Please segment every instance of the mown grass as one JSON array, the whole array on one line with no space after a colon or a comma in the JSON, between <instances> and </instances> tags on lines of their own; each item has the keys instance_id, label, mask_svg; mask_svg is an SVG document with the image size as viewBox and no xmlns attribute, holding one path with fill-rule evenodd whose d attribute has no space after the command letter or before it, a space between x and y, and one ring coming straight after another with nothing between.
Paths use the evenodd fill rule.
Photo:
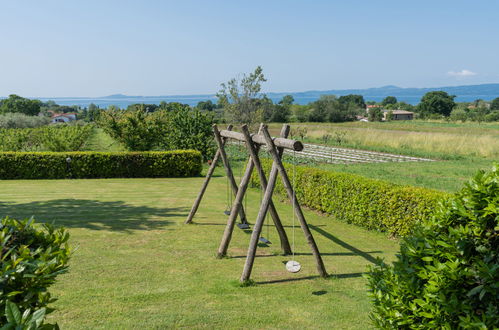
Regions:
<instances>
[{"instance_id":1,"label":"mown grass","mask_svg":"<svg viewBox=\"0 0 499 330\"><path fill-rule=\"evenodd\" d=\"M374 122L324 123L294 123L292 127L304 127L308 130L305 141L335 146L392 153L434 159L436 162L425 162L381 163L337 165L309 162L308 166L315 166L331 170L358 174L368 177L385 180L399 184L413 185L453 192L457 191L477 170L490 168L494 162L499 161L499 123L453 123L415 120L409 121ZM271 127L274 134L278 131L280 125L272 123ZM322 138L326 135L331 136L327 142Z\"/></svg>"},{"instance_id":2,"label":"mown grass","mask_svg":"<svg viewBox=\"0 0 499 330\"><path fill-rule=\"evenodd\" d=\"M84 150L89 151L105 151L112 152L123 151L127 151L121 144L106 133L100 128L94 126L92 133L89 138L85 144Z\"/></svg>"},{"instance_id":3,"label":"mown grass","mask_svg":"<svg viewBox=\"0 0 499 330\"><path fill-rule=\"evenodd\" d=\"M313 260L300 229L296 229L296 259L303 264L302 272L295 274L286 272L283 263L291 258L279 255L277 236L272 228L264 228L264 234L274 244L259 247L252 278L257 285L243 288L237 285L245 259L250 234L236 228L229 252L230 258L216 260L215 255L226 221L225 210L226 180L220 176L213 179L193 225L182 225L202 182L203 178L6 181L0 181L0 214L21 218L34 215L39 219L68 227L71 234L71 244L75 249L68 274L62 275L50 291L59 299L54 305L58 310L49 316L50 321L57 321L63 329L111 329L184 327L207 328L315 328L359 329L369 328L368 312L370 308L363 272L378 256L393 260L399 244L380 233L372 232L309 211L305 212L331 277L327 279L318 278ZM256 217L260 193L251 189L247 203L250 222ZM291 238L291 209L288 203L276 203Z\"/></svg>"}]
</instances>

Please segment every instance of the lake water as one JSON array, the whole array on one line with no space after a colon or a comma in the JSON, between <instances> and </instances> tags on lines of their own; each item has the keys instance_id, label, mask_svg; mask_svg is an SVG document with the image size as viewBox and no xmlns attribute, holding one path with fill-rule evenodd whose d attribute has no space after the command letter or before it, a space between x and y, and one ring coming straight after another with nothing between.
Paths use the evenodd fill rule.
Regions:
<instances>
[{"instance_id":1,"label":"lake water","mask_svg":"<svg viewBox=\"0 0 499 330\"><path fill-rule=\"evenodd\" d=\"M111 105L114 105L121 108L125 108L129 105L138 103L153 104L158 104L162 101L169 102L177 102L195 106L198 102L210 100L215 103L217 102L217 98L213 95L201 95L197 96L163 96L157 97L153 96L147 97L120 97L114 98L110 97L96 98L37 98L44 102L51 100L60 105L77 105L81 107L87 107L92 103L102 108L105 108ZM481 99L490 100L490 95L467 95L465 96L459 96L454 99L458 102L471 102L477 99ZM303 96L298 95L294 96L296 104L307 104L317 100L319 96ZM413 105L419 103L421 96L412 96L397 96L397 99ZM365 95L364 98L367 101L374 101L379 102L387 95ZM275 103L282 99L282 95L276 96L269 95L269 98Z\"/></svg>"}]
</instances>

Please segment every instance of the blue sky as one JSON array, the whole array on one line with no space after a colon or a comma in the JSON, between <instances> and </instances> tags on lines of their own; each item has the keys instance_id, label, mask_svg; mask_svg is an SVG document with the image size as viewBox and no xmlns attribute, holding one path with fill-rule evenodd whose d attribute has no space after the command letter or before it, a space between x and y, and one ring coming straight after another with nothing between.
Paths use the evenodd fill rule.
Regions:
<instances>
[{"instance_id":1,"label":"blue sky","mask_svg":"<svg viewBox=\"0 0 499 330\"><path fill-rule=\"evenodd\" d=\"M387 84L408 87L426 87L499 82L499 1L448 1L444 0L422 1L383 1L379 0L351 1L290 0L244 1L152 1L113 1L24 0L20 1L1 1L0 6L0 96L16 93L25 96L102 96L117 93L132 95L158 95L215 93L221 83L241 73L250 71L261 64L268 79L263 89L275 92L380 87Z\"/></svg>"}]
</instances>

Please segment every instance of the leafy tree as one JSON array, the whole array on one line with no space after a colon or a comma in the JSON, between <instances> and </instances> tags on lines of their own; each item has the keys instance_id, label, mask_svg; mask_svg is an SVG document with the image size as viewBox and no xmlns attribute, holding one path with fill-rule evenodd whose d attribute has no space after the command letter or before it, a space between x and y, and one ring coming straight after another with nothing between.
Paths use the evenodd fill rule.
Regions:
<instances>
[{"instance_id":1,"label":"leafy tree","mask_svg":"<svg viewBox=\"0 0 499 330\"><path fill-rule=\"evenodd\" d=\"M197 106L196 107L197 109L205 111L212 111L216 108L216 104L215 104L210 100L206 100L208 101L202 101L198 102Z\"/></svg>"},{"instance_id":2,"label":"leafy tree","mask_svg":"<svg viewBox=\"0 0 499 330\"><path fill-rule=\"evenodd\" d=\"M292 105L294 102L295 101L293 96L291 95L285 95L278 103L279 105L288 106L288 107Z\"/></svg>"},{"instance_id":3,"label":"leafy tree","mask_svg":"<svg viewBox=\"0 0 499 330\"><path fill-rule=\"evenodd\" d=\"M499 97L491 101L490 108L492 110L499 110Z\"/></svg>"},{"instance_id":4,"label":"leafy tree","mask_svg":"<svg viewBox=\"0 0 499 330\"><path fill-rule=\"evenodd\" d=\"M227 119L234 123L240 124L245 123L251 125L257 123L262 120L262 109L260 108L263 95L260 95L261 87L261 83L266 81L262 69L259 65L254 71L254 72L247 75L245 73L241 79L233 78L226 83L222 83L220 91L217 94L219 104L223 106Z\"/></svg>"},{"instance_id":5,"label":"leafy tree","mask_svg":"<svg viewBox=\"0 0 499 330\"><path fill-rule=\"evenodd\" d=\"M212 158L216 150L214 142L212 129L213 117L212 113L207 112L203 112L196 108L192 109L185 108L178 111L168 112L168 130L162 133L160 138L159 147L166 150L187 149L191 149L198 150L202 154L204 159L207 160Z\"/></svg>"},{"instance_id":6,"label":"leafy tree","mask_svg":"<svg viewBox=\"0 0 499 330\"><path fill-rule=\"evenodd\" d=\"M38 115L42 103L38 100L33 100L21 97L12 93L8 98L1 101L0 106L0 113L21 113L27 115L33 116Z\"/></svg>"},{"instance_id":7,"label":"leafy tree","mask_svg":"<svg viewBox=\"0 0 499 330\"><path fill-rule=\"evenodd\" d=\"M127 110L133 111L137 110L142 109L147 112L152 112L156 111L159 107L158 105L154 104L147 104L141 103L143 104L132 104L127 107Z\"/></svg>"},{"instance_id":8,"label":"leafy tree","mask_svg":"<svg viewBox=\"0 0 499 330\"><path fill-rule=\"evenodd\" d=\"M294 104L291 106L292 118L293 120L299 122L307 122L309 119L309 105L302 105Z\"/></svg>"},{"instance_id":9,"label":"leafy tree","mask_svg":"<svg viewBox=\"0 0 499 330\"><path fill-rule=\"evenodd\" d=\"M338 102L344 105L350 105L358 109L364 109L366 108L366 104L362 95L350 94L349 95L341 96L338 98Z\"/></svg>"},{"instance_id":10,"label":"leafy tree","mask_svg":"<svg viewBox=\"0 0 499 330\"><path fill-rule=\"evenodd\" d=\"M99 124L109 135L123 144L128 150L135 151L146 151L151 150L158 145L159 137L163 135L162 128L168 127L168 118L157 113L149 113L143 108L136 109L127 111L117 110L109 110L101 113L99 119Z\"/></svg>"},{"instance_id":11,"label":"leafy tree","mask_svg":"<svg viewBox=\"0 0 499 330\"><path fill-rule=\"evenodd\" d=\"M333 95L321 95L321 97L316 101L312 103L312 110L310 114L310 121L321 122L340 122L351 121L355 120L355 117L357 110L356 106L351 103L342 103Z\"/></svg>"},{"instance_id":12,"label":"leafy tree","mask_svg":"<svg viewBox=\"0 0 499 330\"><path fill-rule=\"evenodd\" d=\"M386 115L386 121L392 121L394 117L393 111L391 110L389 110Z\"/></svg>"},{"instance_id":13,"label":"leafy tree","mask_svg":"<svg viewBox=\"0 0 499 330\"><path fill-rule=\"evenodd\" d=\"M382 100L381 104L384 106L391 104L396 104L398 102L396 97L392 96L388 96L386 97Z\"/></svg>"},{"instance_id":14,"label":"leafy tree","mask_svg":"<svg viewBox=\"0 0 499 330\"><path fill-rule=\"evenodd\" d=\"M450 95L446 92L442 91L434 91L426 93L422 98L418 106L419 111L423 117L427 117L433 114L436 114L445 116L449 116L451 112L456 105L454 101L455 96Z\"/></svg>"},{"instance_id":15,"label":"leafy tree","mask_svg":"<svg viewBox=\"0 0 499 330\"><path fill-rule=\"evenodd\" d=\"M87 112L86 110L85 121L89 122L93 122L98 120L101 112L102 111L99 107L92 103L90 103Z\"/></svg>"},{"instance_id":16,"label":"leafy tree","mask_svg":"<svg viewBox=\"0 0 499 330\"><path fill-rule=\"evenodd\" d=\"M376 107L370 109L368 115L368 119L371 123L372 122L376 121L381 122L383 118L383 114L382 110L378 107Z\"/></svg>"},{"instance_id":17,"label":"leafy tree","mask_svg":"<svg viewBox=\"0 0 499 330\"><path fill-rule=\"evenodd\" d=\"M468 118L468 114L464 109L456 107L451 113L450 115L450 119L453 121L460 121L465 122Z\"/></svg>"}]
</instances>

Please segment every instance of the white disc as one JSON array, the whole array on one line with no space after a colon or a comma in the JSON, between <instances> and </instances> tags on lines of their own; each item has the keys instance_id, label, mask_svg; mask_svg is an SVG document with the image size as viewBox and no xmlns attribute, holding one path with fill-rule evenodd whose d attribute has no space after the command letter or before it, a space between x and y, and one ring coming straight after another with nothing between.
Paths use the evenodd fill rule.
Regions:
<instances>
[{"instance_id":1,"label":"white disc","mask_svg":"<svg viewBox=\"0 0 499 330\"><path fill-rule=\"evenodd\" d=\"M286 268L289 272L294 273L296 273L300 271L301 269L301 265L299 262L292 260L291 260L286 263Z\"/></svg>"}]
</instances>

